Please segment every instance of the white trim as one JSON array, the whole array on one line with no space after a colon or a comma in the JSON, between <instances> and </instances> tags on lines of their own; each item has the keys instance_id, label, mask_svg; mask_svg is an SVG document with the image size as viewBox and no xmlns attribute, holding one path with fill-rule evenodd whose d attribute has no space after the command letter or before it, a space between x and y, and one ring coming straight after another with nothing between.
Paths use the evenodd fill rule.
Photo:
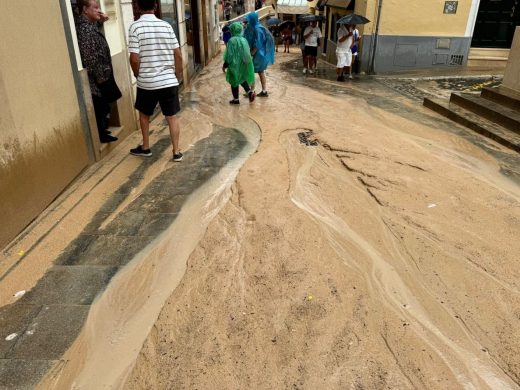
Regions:
<instances>
[{"instance_id":1,"label":"white trim","mask_svg":"<svg viewBox=\"0 0 520 390\"><path fill-rule=\"evenodd\" d=\"M472 2L470 10L468 17L466 30L465 35L465 37L472 37L473 35L474 30L478 13L479 6L480 0L472 0Z\"/></svg>"}]
</instances>

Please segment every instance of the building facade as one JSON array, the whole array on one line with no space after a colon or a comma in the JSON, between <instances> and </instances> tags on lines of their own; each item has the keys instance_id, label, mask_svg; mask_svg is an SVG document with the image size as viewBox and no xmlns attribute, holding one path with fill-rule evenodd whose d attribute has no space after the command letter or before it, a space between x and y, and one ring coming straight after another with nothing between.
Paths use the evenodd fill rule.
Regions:
<instances>
[{"instance_id":1,"label":"building facade","mask_svg":"<svg viewBox=\"0 0 520 390\"><path fill-rule=\"evenodd\" d=\"M351 12L367 17L371 22L358 28L363 36L361 55L361 70L372 73L402 71L418 68L447 67L465 66L474 52L474 58L483 52L490 60L505 55L504 66L507 60L507 54L512 42L515 26L520 24L520 7L515 6L516 0L473 0L461 1L429 0L408 1L398 0L322 0L318 6L327 17L327 59L334 63L336 21L340 17Z\"/></svg>"},{"instance_id":2,"label":"building facade","mask_svg":"<svg viewBox=\"0 0 520 390\"><path fill-rule=\"evenodd\" d=\"M87 74L81 63L74 24L76 0L41 0L36 8L33 0L19 0L2 4L0 30L6 38L0 48L0 131L0 219L0 248L4 248L48 206L86 167L108 155L119 142L138 129L137 115L133 107L135 92L135 81L128 63L127 40L128 27L138 17L132 0L99 0L102 9L110 18L102 27L110 48L115 77L123 97L113 104L109 130L120 139L115 143L100 145ZM182 87L188 85L190 81L219 51L218 0L159 0L159 16L173 25L179 39L184 61ZM23 15L22 20L12 15Z\"/></svg>"}]
</instances>

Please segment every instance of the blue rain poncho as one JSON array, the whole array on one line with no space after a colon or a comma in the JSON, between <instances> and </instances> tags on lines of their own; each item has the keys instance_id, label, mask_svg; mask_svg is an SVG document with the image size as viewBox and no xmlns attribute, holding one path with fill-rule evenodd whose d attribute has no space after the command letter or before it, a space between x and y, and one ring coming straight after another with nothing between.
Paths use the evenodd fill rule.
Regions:
<instances>
[{"instance_id":1,"label":"blue rain poncho","mask_svg":"<svg viewBox=\"0 0 520 390\"><path fill-rule=\"evenodd\" d=\"M228 42L224 55L224 62L227 64L226 79L231 86L236 87L245 82L246 82L250 85L254 83L255 77L250 48L246 39L242 35L242 25L236 21L230 27L231 37Z\"/></svg>"},{"instance_id":2,"label":"blue rain poncho","mask_svg":"<svg viewBox=\"0 0 520 390\"><path fill-rule=\"evenodd\" d=\"M259 21L257 13L254 12L247 15L247 25L244 31L244 35L251 49L256 48L256 51L253 57L254 72L261 72L265 70L267 66L274 63L274 54L275 50L274 39L272 35L267 28L262 25Z\"/></svg>"}]
</instances>

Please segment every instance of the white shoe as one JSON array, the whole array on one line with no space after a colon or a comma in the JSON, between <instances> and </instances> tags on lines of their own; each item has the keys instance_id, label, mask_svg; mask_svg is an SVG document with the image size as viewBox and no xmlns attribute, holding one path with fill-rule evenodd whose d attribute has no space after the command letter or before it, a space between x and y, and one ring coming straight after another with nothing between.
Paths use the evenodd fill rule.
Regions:
<instances>
[{"instance_id":1,"label":"white shoe","mask_svg":"<svg viewBox=\"0 0 520 390\"><path fill-rule=\"evenodd\" d=\"M303 74L306 74L307 73L307 69L305 67L303 70Z\"/></svg>"},{"instance_id":2,"label":"white shoe","mask_svg":"<svg viewBox=\"0 0 520 390\"><path fill-rule=\"evenodd\" d=\"M353 77L350 73L349 78L350 79L351 79L352 81Z\"/></svg>"},{"instance_id":3,"label":"white shoe","mask_svg":"<svg viewBox=\"0 0 520 390\"><path fill-rule=\"evenodd\" d=\"M309 74L313 74L315 72L311 69L309 69Z\"/></svg>"}]
</instances>

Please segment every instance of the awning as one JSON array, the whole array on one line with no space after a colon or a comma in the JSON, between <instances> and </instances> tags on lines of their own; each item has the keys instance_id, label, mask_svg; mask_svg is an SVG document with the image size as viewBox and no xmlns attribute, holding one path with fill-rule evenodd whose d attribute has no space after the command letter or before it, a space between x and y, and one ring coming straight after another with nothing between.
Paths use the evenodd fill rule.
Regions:
<instances>
[{"instance_id":1,"label":"awning","mask_svg":"<svg viewBox=\"0 0 520 390\"><path fill-rule=\"evenodd\" d=\"M305 0L277 0L277 12L285 14L304 14L309 13L309 4L313 4Z\"/></svg>"},{"instance_id":2,"label":"awning","mask_svg":"<svg viewBox=\"0 0 520 390\"><path fill-rule=\"evenodd\" d=\"M351 0L319 0L318 5L318 7L322 7L325 6L339 8L346 9L349 5L351 2Z\"/></svg>"}]
</instances>

